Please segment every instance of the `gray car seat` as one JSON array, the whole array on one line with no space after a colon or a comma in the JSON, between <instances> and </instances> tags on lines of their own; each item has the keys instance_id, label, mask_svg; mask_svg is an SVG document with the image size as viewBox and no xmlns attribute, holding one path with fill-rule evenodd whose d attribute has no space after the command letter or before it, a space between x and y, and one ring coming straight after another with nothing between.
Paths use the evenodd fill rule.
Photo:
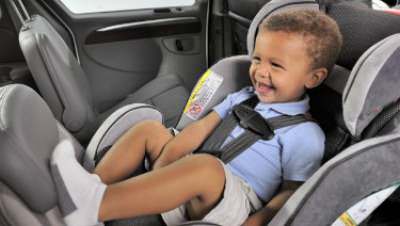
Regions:
<instances>
[{"instance_id":1,"label":"gray car seat","mask_svg":"<svg viewBox=\"0 0 400 226\"><path fill-rule=\"evenodd\" d=\"M19 85L10 85L0 89L0 122L1 128L0 139L1 151L0 190L1 222L5 225L63 225L57 203L57 197L48 169L49 156L57 143L62 139L75 139L58 123L45 103L31 88ZM397 132L392 134L366 140L350 147L323 166L314 176L301 187L278 214L271 225L326 225L352 204L367 195L400 180L400 171L398 161L400 156L398 151L400 136ZM400 57L399 34L384 40L369 50L360 60L351 76L345 92L346 97L344 105L346 122L352 132L357 136L380 112L369 113L369 107L377 105L384 109L400 96L397 87L400 80L394 79L400 70L399 65L392 65ZM159 112L146 105L134 105L124 107L111 115L100 128L89 147L99 148L113 142L123 130L121 126L128 127L136 121L148 118L162 120ZM392 95L380 95L378 100L373 93L386 86L393 82L393 90L384 89ZM80 145L75 142L77 154L82 153ZM205 225L207 224L190 222L185 225ZM398 128L397 119L389 123ZM136 111L134 118L129 115ZM211 70L218 74L224 71L217 71ZM371 70L371 65L378 66ZM233 61L241 61L239 57ZM352 103L362 103L356 106Z\"/></svg>"},{"instance_id":2,"label":"gray car seat","mask_svg":"<svg viewBox=\"0 0 400 226\"><path fill-rule=\"evenodd\" d=\"M75 139L56 120L43 100L30 88L18 84L0 88L0 148L1 152L0 165L0 224L5 225L63 225L60 212L57 206L57 196L48 170L48 159L55 145L62 139ZM327 225L344 210L370 193L384 188L389 184L399 181L399 158L398 149L400 134L392 134L366 140L347 149L326 164L308 181L294 195L274 219L271 225ZM350 131L355 131L355 136L360 134L393 102L400 97L397 87L400 80L394 77L400 70L394 62L398 61L399 43L399 35L384 40L373 47L362 57L353 71L346 89L344 109L350 109L345 118ZM105 147L113 143L124 130L143 117L161 120L161 114L151 107L144 105L131 105L123 108L112 114L97 131L84 155L81 146L75 141L77 154L81 155L86 166L90 167L95 155ZM226 59L212 67L207 78L219 81L223 77L218 89L228 93L239 88L248 82L243 74L247 72L250 61L246 55ZM396 118L386 123L387 127L385 133L392 132L398 127ZM208 109L223 96L216 92L209 101L206 107ZM384 90L392 95L380 95L378 99L372 98L377 90ZM186 114L179 125L183 126L192 119ZM380 111L368 111L371 105L379 104ZM184 225L207 225L206 223L192 222ZM232 81L236 78L241 78L242 85ZM361 106L354 107L353 103L365 103ZM376 65L376 70L370 70L371 65ZM308 5L311 1L302 1ZM135 118L130 115L135 112ZM306 222L307 218L313 222ZM301 1L293 1L297 4Z\"/></svg>"},{"instance_id":3,"label":"gray car seat","mask_svg":"<svg viewBox=\"0 0 400 226\"><path fill-rule=\"evenodd\" d=\"M28 20L23 22L19 37L20 45L31 72L41 94L50 107L55 116L65 127L68 130L81 141L87 141L93 134L95 130L105 118L117 109L127 104L138 102L143 103L149 103L153 104L162 111L165 117L166 124L171 126L175 125L189 94L187 89L178 76L173 74L165 75L160 75L147 83L143 87L114 104L111 108L101 111L95 106L95 101L88 81L84 71L71 50L64 40L52 25L43 17L39 15L34 15ZM165 104L173 101L174 105ZM24 7L20 0L20 8Z\"/></svg>"},{"instance_id":4,"label":"gray car seat","mask_svg":"<svg viewBox=\"0 0 400 226\"><path fill-rule=\"evenodd\" d=\"M82 147L68 131L58 122L45 102L35 91L25 85L9 85L0 88L0 148L1 152L0 165L0 225L22 226L27 225L35 226L48 225L63 225L60 211L57 205L57 195L49 169L49 158L56 144L65 139L71 140L74 144L78 159L82 159L84 151ZM135 111L135 120L153 119L162 121L162 115L151 106L146 104L134 104L123 108L125 116ZM123 119L124 115L118 118ZM128 121L133 123L132 119Z\"/></svg>"},{"instance_id":5,"label":"gray car seat","mask_svg":"<svg viewBox=\"0 0 400 226\"><path fill-rule=\"evenodd\" d=\"M339 99L336 106L326 99L322 99L313 104L315 109L319 107L315 105L328 102L328 106L324 106L325 112L329 112L329 117L333 117L334 126L324 127L327 137L325 162L333 157L347 145L354 142L379 134L387 134L395 131L398 126L393 123L397 121L395 116L399 112L392 110L400 108L393 103L382 103L382 106L387 106L380 114L372 115L370 120L363 120L368 125L358 134L350 133L343 117L341 111L342 101ZM201 91L201 85L197 86L189 101L193 105L206 102L208 105L203 112L195 116L199 118L207 112L212 106L220 101L226 94L239 89L249 83L247 77L243 76L247 71L250 64L250 59L246 56L237 56L222 60L212 67L199 84L203 84L203 80L214 83L217 81L223 81L218 88L219 91L210 99L200 97L202 93L212 93L215 88L205 85L204 92ZM357 66L353 68L352 76L359 78L358 84L361 86L368 81L363 80L367 70L371 76L378 76L383 81L387 81L388 77L382 76L382 74L388 75L380 70L384 64L387 69L392 67L389 56L391 60L397 59L390 50L398 48L399 37L395 36L381 42L373 47L360 58ZM321 90L310 94L312 98L322 94L322 98L335 98L340 97L343 92L350 73L346 67L352 68L355 63L350 56L343 55L340 61L348 63L343 66L337 65L334 69ZM274 9L289 5L292 3L298 7L311 6L311 8L318 9L316 5L310 1L278 1L267 4L256 17L253 23L258 23ZM194 115L189 112L190 104L188 104L182 117L178 124L179 129L183 128L187 123L194 120ZM257 26L253 24L249 31L248 40L249 45L248 48L251 53ZM353 4L347 5L329 6L329 9L336 9L340 7L349 8L348 12L358 12L359 8L353 8ZM354 88L348 88L347 93L356 93L360 88L354 85ZM302 225L329 225L326 220L323 224L309 222ZM119 221L109 225L131 225L133 222L127 222L123 224ZM379 14L375 15L378 21L382 19L387 19L386 15ZM347 41L344 48L347 50L351 50L352 43ZM96 152L95 148L89 144L88 154ZM359 18L370 14L361 7L363 14L359 15ZM373 38L363 42L372 45L375 39ZM373 89L367 90L370 95L375 93L376 84ZM365 45L356 50L359 52L368 49ZM378 66L374 71L368 71L370 67ZM390 97L394 102L398 97L399 93L397 91L397 97ZM351 23L347 28L357 25L355 23ZM357 101L356 100L347 105L347 108ZM394 72L399 70L399 68L391 68ZM97 149L100 153L105 149L99 148ZM386 47L381 47L382 43L386 43ZM109 145L109 143L100 145L102 147ZM145 225L142 221L136 225ZM287 225L291 224L287 218L286 220ZM350 203L346 203L347 207L351 207ZM375 36L383 35L378 32ZM332 107L341 106L332 110ZM279 224L279 221L270 225ZM363 198L362 194L357 198ZM336 218L341 214L338 212ZM326 116L321 117L326 120ZM309 208L300 206L299 208ZM90 158L94 158L92 154ZM396 171L396 168L391 169ZM393 33L396 31L389 31ZM301 205L297 203L294 205Z\"/></svg>"}]
</instances>

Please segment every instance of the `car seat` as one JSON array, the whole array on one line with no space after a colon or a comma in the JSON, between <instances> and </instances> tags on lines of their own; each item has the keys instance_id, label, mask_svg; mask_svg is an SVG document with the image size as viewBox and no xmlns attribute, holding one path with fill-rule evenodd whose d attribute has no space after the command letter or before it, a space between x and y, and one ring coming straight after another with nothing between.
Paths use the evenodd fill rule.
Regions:
<instances>
[{"instance_id":1,"label":"car seat","mask_svg":"<svg viewBox=\"0 0 400 226\"><path fill-rule=\"evenodd\" d=\"M24 21L19 36L20 46L40 92L55 116L65 127L69 131L80 140L84 142L88 140L93 134L95 130L105 118L117 109L127 104L138 102L145 103L152 103L163 112L167 125L174 126L188 97L189 93L180 78L176 74L160 75L147 83L138 90L124 98L110 108L101 111L96 107L91 88L84 70L79 63L68 45L51 23L45 18L39 15L35 15ZM20 9L27 14L22 1L18 1ZM17 14L21 14L21 18L25 18L16 7L15 9ZM173 101L174 105L164 104ZM14 0L9 0L14 4Z\"/></svg>"},{"instance_id":2,"label":"car seat","mask_svg":"<svg viewBox=\"0 0 400 226\"><path fill-rule=\"evenodd\" d=\"M342 114L342 102L340 98L343 92L350 73L347 68L353 68L353 74L361 74L356 76L360 81L353 83L356 88L348 88L348 93L354 93L360 89L356 84L368 83L363 76L369 73L376 76L380 73L386 73L379 70L385 65L390 68L388 60L390 55L392 60L397 58L387 49L398 48L398 36L394 36L377 44L373 47L360 58L362 53L377 41L378 37L385 37L396 32L396 30L385 30L380 23L373 23L380 28L369 40L356 39L363 36L362 30L358 28L359 34L351 34L350 29L357 25L357 20L344 23L344 17L355 14L358 20L371 16L372 11L364 6L360 7L357 3L346 3L327 5L323 8L337 17L341 17L341 25L347 29L344 35L345 42L344 46L345 52L352 51L351 56L342 54L338 62L344 66L336 65L334 69L322 87L310 94L313 106L313 113L321 113L320 108L322 103L323 112L328 114L318 115L317 119L325 121L323 127L327 135L326 152L324 162L329 160L345 147L352 143L378 135L394 132L396 127L395 123L398 110L397 103L382 103L386 108L379 114L372 115L373 120L364 120L368 126L362 127L362 132L354 133L349 132L348 125L348 119L344 120ZM211 82L218 81L218 76L223 76L223 82L220 86L218 92L209 100L199 97L202 92L199 86L195 87L196 92L192 94L184 113L178 125L179 129L183 128L187 123L200 117L207 112L208 107L201 113L194 115L189 111L191 105L195 106L197 102L208 102L210 107L220 101L226 94L239 89L249 82L242 74L246 74L251 60L246 56L238 56L225 59L219 62L210 69L198 83L202 85L205 79ZM299 1L282 1L278 2L272 2L263 8L253 21L253 23L260 23L263 18L270 13L268 10L279 8L283 5L293 3L299 5ZM376 21L394 21L393 27L399 22L399 18L379 12L372 13ZM248 40L250 53L255 39L256 28L253 24L249 31ZM370 67L363 64L378 66L374 71L362 70L359 68ZM356 55L359 60L358 66L354 67L356 59L352 56ZM89 146L88 153L94 153L93 146ZM376 91L372 89L365 92L373 95ZM319 225L321 224L309 222L302 225ZM207 91L212 93L212 89L205 85ZM333 103L327 100L323 98L333 98ZM353 43L361 42L352 49ZM396 101L399 97L389 97ZM280 225L279 221L270 225ZM379 75L382 80L389 79ZM100 153L106 149L98 148ZM382 43L386 43L386 47L381 47ZM102 143L102 147L110 145ZM354 104L351 102L346 109ZM349 13L343 15L343 11ZM326 221L320 225L326 225ZM313 102L316 97L320 98ZM314 9L319 8L314 5ZM340 216L339 212L336 217ZM371 33L370 29L367 33ZM120 225L120 222L115 224Z\"/></svg>"},{"instance_id":3,"label":"car seat","mask_svg":"<svg viewBox=\"0 0 400 226\"><path fill-rule=\"evenodd\" d=\"M48 168L49 157L56 144L63 139L75 140L54 117L45 102L29 87L18 85L10 85L0 89L0 146L2 151L0 177L0 223L6 225L64 225L57 204L57 198ZM270 225L325 225L330 223L350 206L367 195L399 180L398 148L400 135L394 133L389 135L368 139L350 147L328 162L309 180L299 189L281 210ZM346 97L343 108L351 110L345 115L346 124L356 137L369 127L375 118L386 112L386 108L400 97L397 87L400 80L393 79L400 69L394 62L398 60L399 44L399 36L395 35L375 45L361 57L351 76L345 92ZM90 169L95 156L115 141L122 132L138 120L150 118L162 120L161 114L148 105L131 105L118 110L109 117L95 134L86 151L75 141L75 147L85 166ZM211 68L204 80L222 81L202 113L198 114L184 115L179 125L182 127L194 118L199 117L223 97L219 92L229 93L249 83L243 74L247 72L250 61L247 56L238 56L223 60ZM385 134L398 128L396 118L387 123ZM380 95L378 99L370 98L376 90L382 90L395 96ZM380 111L369 112L368 106L378 103ZM185 112L197 101L193 94ZM190 222L183 225L211 225L203 222ZM379 70L370 70L371 65L378 65ZM352 106L360 101L365 104L357 107ZM391 82L392 91L384 86ZM310 1L291 1L297 4L301 2L312 3ZM239 78L238 84L232 80ZM375 161L367 161L369 157ZM330 211L320 211L325 208Z\"/></svg>"}]
</instances>

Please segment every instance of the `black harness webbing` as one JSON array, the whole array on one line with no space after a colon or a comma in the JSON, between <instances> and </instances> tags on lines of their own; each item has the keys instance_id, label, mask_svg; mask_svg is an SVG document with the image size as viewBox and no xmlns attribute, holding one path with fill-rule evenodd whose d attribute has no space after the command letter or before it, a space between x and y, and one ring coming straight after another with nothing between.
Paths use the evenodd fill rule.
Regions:
<instances>
[{"instance_id":1,"label":"black harness webbing","mask_svg":"<svg viewBox=\"0 0 400 226\"><path fill-rule=\"evenodd\" d=\"M233 109L231 114L226 117L218 126L205 142L198 152L203 153L208 153L214 155L219 158L225 163L229 162L260 139L269 140L274 137L274 130L303 122L309 121L311 120L302 114L293 116L285 115L265 119L257 112L254 109L258 102L258 97L254 95L240 104L236 105ZM245 131L239 137L227 143L224 147L220 148L230 133L239 124Z\"/></svg>"}]
</instances>

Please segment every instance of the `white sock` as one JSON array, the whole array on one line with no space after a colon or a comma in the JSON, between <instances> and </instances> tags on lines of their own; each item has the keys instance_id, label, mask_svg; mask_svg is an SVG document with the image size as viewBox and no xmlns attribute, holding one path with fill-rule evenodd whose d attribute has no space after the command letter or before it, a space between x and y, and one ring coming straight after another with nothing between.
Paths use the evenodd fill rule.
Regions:
<instances>
[{"instance_id":1,"label":"white sock","mask_svg":"<svg viewBox=\"0 0 400 226\"><path fill-rule=\"evenodd\" d=\"M107 186L103 183L97 175L88 173L78 162L75 156L75 152L72 144L70 141L64 140L57 145L52 155L51 161L51 165L53 177L56 183L58 193L60 201L60 208L64 215L64 220L68 226L91 226L98 225L98 215L101 202Z\"/></svg>"}]
</instances>

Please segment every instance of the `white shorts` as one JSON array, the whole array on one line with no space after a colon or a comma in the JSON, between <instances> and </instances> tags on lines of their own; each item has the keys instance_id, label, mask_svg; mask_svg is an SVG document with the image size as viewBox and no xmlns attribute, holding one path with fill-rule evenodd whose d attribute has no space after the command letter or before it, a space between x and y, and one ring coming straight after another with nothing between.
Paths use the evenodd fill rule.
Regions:
<instances>
[{"instance_id":1,"label":"white shorts","mask_svg":"<svg viewBox=\"0 0 400 226\"><path fill-rule=\"evenodd\" d=\"M221 162L223 164L225 173L226 181L223 196L220 201L202 220L208 222L225 226L238 226L243 224L250 214L260 209L263 205L251 187L239 177L232 174L227 166ZM162 213L161 215L167 226L176 225L188 221L186 214L186 206L183 205L168 212Z\"/></svg>"}]
</instances>

